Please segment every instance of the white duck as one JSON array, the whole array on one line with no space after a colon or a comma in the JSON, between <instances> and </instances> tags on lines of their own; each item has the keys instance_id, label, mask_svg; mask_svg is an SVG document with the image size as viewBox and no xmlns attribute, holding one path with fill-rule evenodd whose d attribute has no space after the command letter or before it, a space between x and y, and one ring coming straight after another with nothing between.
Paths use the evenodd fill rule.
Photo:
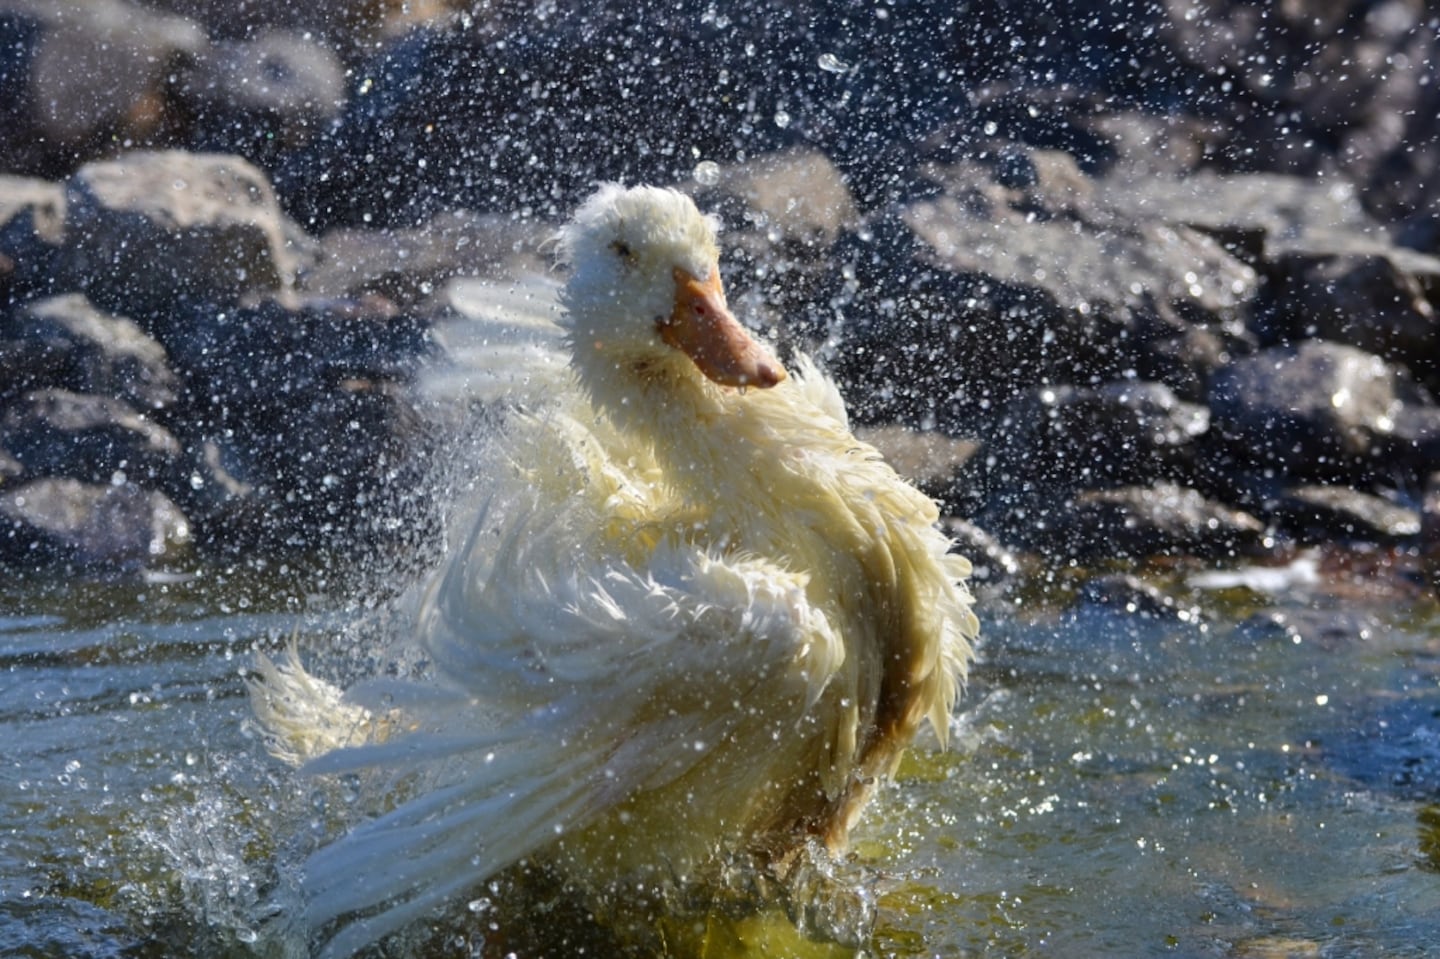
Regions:
<instances>
[{"instance_id":1,"label":"white duck","mask_svg":"<svg viewBox=\"0 0 1440 959\"><path fill-rule=\"evenodd\" d=\"M934 527L938 508L850 433L836 388L802 359L794 378L730 315L721 285L714 223L677 191L609 185L583 205L558 240L571 274L561 298L574 378L548 411L512 415L499 439L492 473L479 478L487 504L422 605L416 643L432 664L433 683L345 697L291 663L264 664L254 700L278 747L318 772L384 769L424 789L312 855L306 866L307 919L315 928L346 918L326 950L341 956L404 925L520 859L547 863L584 888L699 874L721 854L779 857L817 836L838 851L876 784L890 774L920 725L928 720L942 742L978 627L963 580L970 568ZM382 736L370 708L395 703Z\"/></svg>"}]
</instances>

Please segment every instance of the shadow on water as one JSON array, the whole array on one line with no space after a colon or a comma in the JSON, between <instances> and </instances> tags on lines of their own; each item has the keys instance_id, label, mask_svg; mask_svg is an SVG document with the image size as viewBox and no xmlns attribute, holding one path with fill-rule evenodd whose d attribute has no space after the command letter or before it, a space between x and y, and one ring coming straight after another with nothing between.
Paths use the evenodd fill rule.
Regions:
<instances>
[{"instance_id":1,"label":"shadow on water","mask_svg":"<svg viewBox=\"0 0 1440 959\"><path fill-rule=\"evenodd\" d=\"M854 867L880 908L870 950L876 956L967 955L1420 956L1440 933L1440 616L1429 603L1362 605L1317 591L1280 602L1243 590L1186 593L1193 604L1165 616L1084 603L1052 608L1036 597L998 598L990 606L986 645L946 753L921 742L861 828ZM0 954L30 956L305 955L294 921L298 862L348 800L344 784L304 783L270 760L249 723L242 676L257 649L330 642L358 617L333 608L318 614L288 573L233 573L154 583L11 584L0 620L0 742L0 822ZM524 910L514 910L515 888L483 890L412 954L505 954L603 953L617 944L562 896L531 877ZM838 955L829 946L806 942L782 919L717 915L661 932L659 953L714 955Z\"/></svg>"}]
</instances>

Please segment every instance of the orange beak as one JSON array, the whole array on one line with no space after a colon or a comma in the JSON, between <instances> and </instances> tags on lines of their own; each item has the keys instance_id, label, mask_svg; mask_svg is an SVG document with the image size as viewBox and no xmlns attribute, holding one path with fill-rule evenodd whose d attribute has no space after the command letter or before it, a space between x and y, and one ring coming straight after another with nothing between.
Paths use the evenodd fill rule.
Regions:
<instances>
[{"instance_id":1,"label":"orange beak","mask_svg":"<svg viewBox=\"0 0 1440 959\"><path fill-rule=\"evenodd\" d=\"M770 388L783 381L787 374L778 361L736 320L727 307L718 269L712 267L708 279L702 281L678 266L673 272L676 285L675 307L670 317L657 323L663 341L686 354L707 378L723 386Z\"/></svg>"}]
</instances>

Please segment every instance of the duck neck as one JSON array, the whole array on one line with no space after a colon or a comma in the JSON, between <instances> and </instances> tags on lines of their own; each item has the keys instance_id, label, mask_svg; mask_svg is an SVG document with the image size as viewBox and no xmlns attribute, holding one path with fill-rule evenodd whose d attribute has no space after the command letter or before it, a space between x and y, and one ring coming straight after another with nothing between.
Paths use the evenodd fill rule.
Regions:
<instances>
[{"instance_id":1,"label":"duck neck","mask_svg":"<svg viewBox=\"0 0 1440 959\"><path fill-rule=\"evenodd\" d=\"M582 367L581 378L595 406L620 430L651 445L657 461L682 497L723 507L723 490L732 489L739 475L749 473L758 454L755 405L734 389L717 386L701 376L688 359L677 354L677 360L640 362L612 368L588 380Z\"/></svg>"}]
</instances>

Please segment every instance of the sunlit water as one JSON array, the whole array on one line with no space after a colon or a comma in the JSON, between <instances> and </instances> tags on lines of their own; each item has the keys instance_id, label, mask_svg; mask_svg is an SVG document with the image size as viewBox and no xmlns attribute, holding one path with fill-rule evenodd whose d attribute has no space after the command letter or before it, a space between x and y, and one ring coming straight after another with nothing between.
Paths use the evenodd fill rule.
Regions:
<instances>
[{"instance_id":1,"label":"sunlit water","mask_svg":"<svg viewBox=\"0 0 1440 959\"><path fill-rule=\"evenodd\" d=\"M850 873L879 902L871 955L1434 956L1440 931L1440 618L1426 601L1370 602L1314 590L1274 600L1242 591L1192 593L1179 589L1197 613L1180 619L998 596L987 608L984 653L946 754L923 742L865 822ZM294 920L298 863L348 799L344 784L308 784L268 757L249 723L243 676L257 648L275 650L297 635L313 650L376 614L303 594L315 581L278 568L262 573L204 569L197 578L166 582L55 580L2 587L0 609L0 956L293 956L306 954ZM416 954L447 955L527 953L504 916L459 905L448 931ZM773 919L748 939L770 954L785 954Z\"/></svg>"}]
</instances>

